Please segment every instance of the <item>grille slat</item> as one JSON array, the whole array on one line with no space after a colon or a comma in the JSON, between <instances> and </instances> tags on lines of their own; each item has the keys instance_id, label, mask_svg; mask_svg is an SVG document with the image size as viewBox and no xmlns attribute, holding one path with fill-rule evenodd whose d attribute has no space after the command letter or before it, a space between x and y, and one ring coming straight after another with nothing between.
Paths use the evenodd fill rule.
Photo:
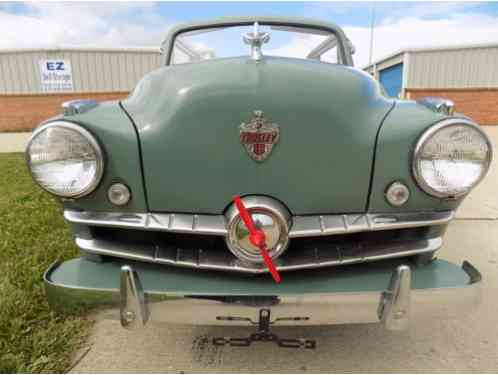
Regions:
<instances>
[{"instance_id":1,"label":"grille slat","mask_svg":"<svg viewBox=\"0 0 498 375\"><path fill-rule=\"evenodd\" d=\"M378 213L349 214L345 215L293 216L289 236L291 238L318 236L326 236L367 231L378 231L446 224L454 217L454 211L441 211L439 212ZM196 235L211 235L218 236L227 234L226 221L224 215L208 215L165 213L137 213L133 214L114 212L84 212L65 210L64 215L65 219L71 223L92 226L99 226L115 228L127 228L148 231L152 231L195 234Z\"/></svg>"},{"instance_id":2,"label":"grille slat","mask_svg":"<svg viewBox=\"0 0 498 375\"><path fill-rule=\"evenodd\" d=\"M238 272L257 273L268 272L264 265L252 265L243 263L229 251L222 236L179 234L97 227L91 227L93 239L76 238L77 245L84 251L96 254L192 268L226 270ZM424 238L424 234L429 228L413 228L401 230L361 233L323 237L301 238L294 239L287 251L275 261L277 269L282 271L340 265L432 252L440 248L442 244L442 236L433 233L434 238Z\"/></svg>"}]
</instances>

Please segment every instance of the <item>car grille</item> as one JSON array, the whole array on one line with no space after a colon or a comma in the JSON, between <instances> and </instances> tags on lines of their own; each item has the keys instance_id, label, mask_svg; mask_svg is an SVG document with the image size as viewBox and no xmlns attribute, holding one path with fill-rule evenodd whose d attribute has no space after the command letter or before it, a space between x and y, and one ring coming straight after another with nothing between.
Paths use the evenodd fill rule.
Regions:
<instances>
[{"instance_id":1,"label":"car grille","mask_svg":"<svg viewBox=\"0 0 498 375\"><path fill-rule=\"evenodd\" d=\"M266 267L244 263L232 254L227 247L223 236L215 235L176 233L96 226L88 226L82 232L81 227L76 231L76 244L85 252L107 256L125 258L149 262L202 269L225 270L253 273L267 272ZM340 265L433 252L442 246L442 237L446 224L420 227L321 236L301 237L292 238L289 248L274 262L280 271Z\"/></svg>"}]
</instances>

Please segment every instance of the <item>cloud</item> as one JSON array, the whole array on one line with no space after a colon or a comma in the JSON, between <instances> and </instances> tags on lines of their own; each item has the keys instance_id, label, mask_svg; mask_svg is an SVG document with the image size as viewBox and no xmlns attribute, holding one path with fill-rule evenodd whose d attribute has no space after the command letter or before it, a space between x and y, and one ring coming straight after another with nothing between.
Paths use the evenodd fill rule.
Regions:
<instances>
[{"instance_id":1,"label":"cloud","mask_svg":"<svg viewBox=\"0 0 498 375\"><path fill-rule=\"evenodd\" d=\"M60 2L58 3L8 3L0 4L0 48L16 48L49 47L65 45L86 46L159 46L170 26L175 23L174 16L163 16L157 3L78 3ZM476 3L405 3L390 2L386 3L375 3L377 24L374 35L374 60L390 54L398 50L413 47L423 47L492 42L498 42L498 14L477 13L478 8ZM322 19L338 19L340 24L355 46L357 51L354 57L356 66L363 67L368 63L370 38L369 20L372 4L368 3L322 3L309 7L307 14ZM310 45L319 42L308 37L293 38L288 45L279 46L279 54L283 53L293 56L304 56L310 49ZM360 26L348 22L358 15L362 15L363 22L357 22ZM263 49L268 51L277 49L271 42ZM245 46L237 45L246 51ZM193 10L192 17L197 16ZM281 9L285 13L285 5Z\"/></svg>"},{"instance_id":2,"label":"cloud","mask_svg":"<svg viewBox=\"0 0 498 375\"><path fill-rule=\"evenodd\" d=\"M373 61L403 49L449 46L467 44L492 43L498 43L498 16L475 13L459 13L437 19L425 19L416 17L386 18L374 28L374 38ZM370 27L343 26L345 33L357 48L354 56L355 66L363 67L369 63L370 33ZM293 38L287 45L278 48L278 52L292 57L305 56L310 49L310 42L316 42L309 37ZM464 9L456 6L452 8L448 6L447 9ZM426 16L430 11L425 11ZM431 14L435 13L434 9Z\"/></svg>"},{"instance_id":3,"label":"cloud","mask_svg":"<svg viewBox=\"0 0 498 375\"><path fill-rule=\"evenodd\" d=\"M412 17L423 18L441 16L445 16L449 14L461 13L470 9L475 8L482 4L478 2L452 2L446 1L442 2L412 1L408 2L404 1L390 1L378 2L351 1L347 2L325 2L311 7L306 11L321 18L325 15L331 17L338 17L349 16L353 14L361 14L370 16L373 8L374 9L377 20L384 20L397 19L408 14Z\"/></svg>"},{"instance_id":4,"label":"cloud","mask_svg":"<svg viewBox=\"0 0 498 375\"><path fill-rule=\"evenodd\" d=\"M498 43L498 15L472 14L457 14L447 18L426 20L413 17L407 17L399 19L392 23L385 22L375 27L374 34L374 40L373 61L402 49L434 47L484 43ZM344 27L346 33L356 47L355 65L362 67L368 64L370 37L370 29L363 27Z\"/></svg>"},{"instance_id":5,"label":"cloud","mask_svg":"<svg viewBox=\"0 0 498 375\"><path fill-rule=\"evenodd\" d=\"M450 14L456 14L464 12L477 7L481 4L477 2L430 2L422 1L414 3L405 3L401 2L397 3L375 3L375 10L378 17L384 15L385 23L391 23L392 20L404 17L408 14L412 17L419 18L440 17L444 17Z\"/></svg>"},{"instance_id":6,"label":"cloud","mask_svg":"<svg viewBox=\"0 0 498 375\"><path fill-rule=\"evenodd\" d=\"M23 5L22 12L17 12L11 7L0 8L0 48L43 47L61 45L127 46L147 45L158 46L164 37L171 23L157 15L157 4L153 3L62 3L28 3Z\"/></svg>"},{"instance_id":7,"label":"cloud","mask_svg":"<svg viewBox=\"0 0 498 375\"><path fill-rule=\"evenodd\" d=\"M308 55L313 49L315 47L321 43L326 37L319 35L309 35L301 34L301 35L297 34L291 39L289 43L283 45L277 48L271 48L271 40L268 47L264 49L264 54L274 56L302 58Z\"/></svg>"}]
</instances>

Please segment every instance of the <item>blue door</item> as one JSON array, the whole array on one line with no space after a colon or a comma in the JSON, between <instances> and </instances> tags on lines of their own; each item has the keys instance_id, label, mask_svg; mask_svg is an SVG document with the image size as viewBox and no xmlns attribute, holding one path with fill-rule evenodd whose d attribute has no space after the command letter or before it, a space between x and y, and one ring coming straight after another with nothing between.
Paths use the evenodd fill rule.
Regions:
<instances>
[{"instance_id":1,"label":"blue door","mask_svg":"<svg viewBox=\"0 0 498 375\"><path fill-rule=\"evenodd\" d=\"M380 82L383 87L388 95L392 97L397 97L400 93L402 88L403 72L403 62L398 64L387 68L380 71Z\"/></svg>"}]
</instances>

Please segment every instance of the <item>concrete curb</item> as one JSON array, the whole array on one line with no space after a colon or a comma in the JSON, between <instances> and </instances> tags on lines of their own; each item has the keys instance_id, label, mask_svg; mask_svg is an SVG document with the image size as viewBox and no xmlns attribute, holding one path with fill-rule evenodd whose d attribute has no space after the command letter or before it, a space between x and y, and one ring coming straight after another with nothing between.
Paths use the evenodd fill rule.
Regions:
<instances>
[{"instance_id":1,"label":"concrete curb","mask_svg":"<svg viewBox=\"0 0 498 375\"><path fill-rule=\"evenodd\" d=\"M25 132L21 133L0 133L0 153L24 152L25 149L30 136L31 136L31 132Z\"/></svg>"}]
</instances>

